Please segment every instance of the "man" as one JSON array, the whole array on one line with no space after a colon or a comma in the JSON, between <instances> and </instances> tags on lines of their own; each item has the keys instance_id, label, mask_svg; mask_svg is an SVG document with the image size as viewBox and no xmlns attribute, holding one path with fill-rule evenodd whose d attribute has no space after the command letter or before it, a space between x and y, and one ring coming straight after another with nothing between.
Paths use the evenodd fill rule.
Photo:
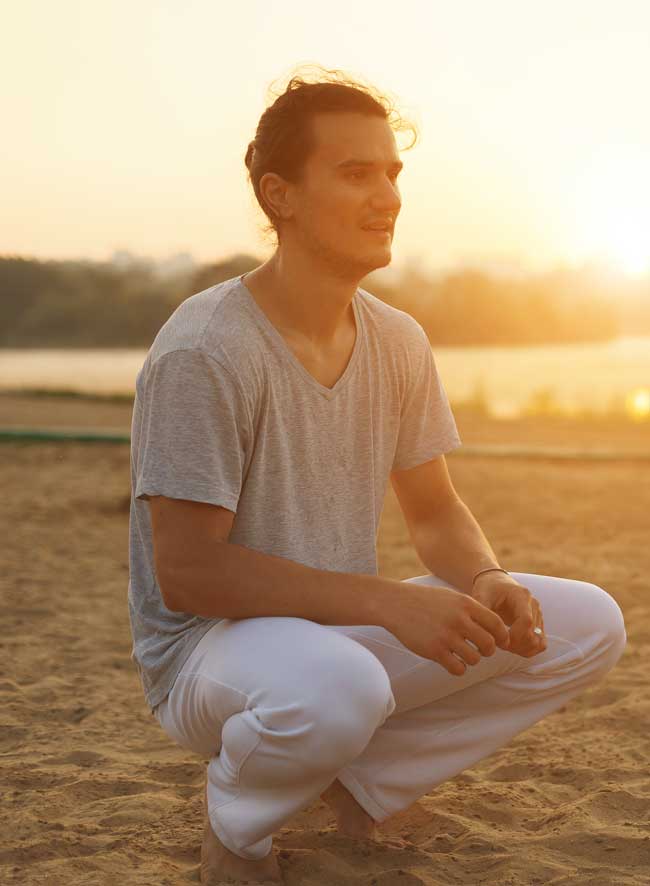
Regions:
<instances>
[{"instance_id":1,"label":"man","mask_svg":"<svg viewBox=\"0 0 650 886\"><path fill-rule=\"evenodd\" d=\"M474 517L451 484L444 456L461 443L424 329L412 318L357 287L369 272L390 262L392 235L402 205L397 180L401 165L392 128L380 102L351 85L295 82L264 114L246 158L256 195L279 238L274 256L252 272L219 284L186 300L161 329L138 376L133 419L129 604L136 661L148 703L168 735L182 746L208 756L202 883L233 877L253 882L282 879L271 834L320 795L332 807L342 833L376 840L376 825L502 745L605 675L621 656L626 640L622 611L607 592L583 581L504 571ZM377 576L375 541L387 480L391 479L418 553L431 574L399 582Z\"/></svg>"}]
</instances>

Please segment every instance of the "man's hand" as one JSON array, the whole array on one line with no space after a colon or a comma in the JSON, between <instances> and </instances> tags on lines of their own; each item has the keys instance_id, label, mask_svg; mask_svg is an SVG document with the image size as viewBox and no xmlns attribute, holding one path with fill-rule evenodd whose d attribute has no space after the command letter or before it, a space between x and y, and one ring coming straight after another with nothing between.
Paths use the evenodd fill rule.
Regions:
<instances>
[{"instance_id":1,"label":"man's hand","mask_svg":"<svg viewBox=\"0 0 650 886\"><path fill-rule=\"evenodd\" d=\"M531 657L545 650L547 646L544 634L544 625L540 604L527 588L508 575L494 572L479 576L471 593L472 597L497 614L510 629L510 644L508 650L523 657ZM539 635L533 632L535 627L541 628L543 634Z\"/></svg>"}]
</instances>

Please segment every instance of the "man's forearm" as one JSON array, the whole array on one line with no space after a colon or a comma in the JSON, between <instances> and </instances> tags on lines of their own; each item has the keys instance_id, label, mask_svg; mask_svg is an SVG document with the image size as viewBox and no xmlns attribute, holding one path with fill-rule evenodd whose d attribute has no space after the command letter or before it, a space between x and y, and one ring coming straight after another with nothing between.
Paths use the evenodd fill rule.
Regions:
<instances>
[{"instance_id":1,"label":"man's forearm","mask_svg":"<svg viewBox=\"0 0 650 886\"><path fill-rule=\"evenodd\" d=\"M429 523L420 527L416 544L419 556L430 572L467 594L472 592L472 578L479 570L495 566L502 566L475 518L465 503L460 500L454 500L436 514Z\"/></svg>"},{"instance_id":2,"label":"man's forearm","mask_svg":"<svg viewBox=\"0 0 650 886\"><path fill-rule=\"evenodd\" d=\"M217 541L200 549L202 553L184 568L158 577L167 605L175 610L202 616L236 619L263 616L289 616L305 618L322 624L383 624L404 585L398 581L373 575L336 572L317 569L290 560L224 541Z\"/></svg>"}]
</instances>

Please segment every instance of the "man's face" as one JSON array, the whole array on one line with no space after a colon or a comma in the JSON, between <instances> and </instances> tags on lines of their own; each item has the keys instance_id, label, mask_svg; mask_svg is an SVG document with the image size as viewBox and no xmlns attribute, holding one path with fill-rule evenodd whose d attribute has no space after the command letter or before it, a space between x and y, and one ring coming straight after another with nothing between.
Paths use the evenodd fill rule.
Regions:
<instances>
[{"instance_id":1,"label":"man's face","mask_svg":"<svg viewBox=\"0 0 650 886\"><path fill-rule=\"evenodd\" d=\"M317 115L312 121L315 147L307 162L302 184L289 190L289 198L295 214L290 223L290 236L297 238L304 248L338 270L360 278L375 269L390 264L392 239L395 221L401 208L401 200L397 179L402 166L392 128L385 120L354 113L327 113ZM388 233L364 230L367 225L388 221Z\"/></svg>"}]
</instances>

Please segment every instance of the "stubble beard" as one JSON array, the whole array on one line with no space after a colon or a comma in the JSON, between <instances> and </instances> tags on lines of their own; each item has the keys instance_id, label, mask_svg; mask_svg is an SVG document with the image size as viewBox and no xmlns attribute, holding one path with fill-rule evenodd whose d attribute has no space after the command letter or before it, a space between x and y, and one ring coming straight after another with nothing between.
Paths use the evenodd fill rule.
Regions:
<instances>
[{"instance_id":1,"label":"stubble beard","mask_svg":"<svg viewBox=\"0 0 650 886\"><path fill-rule=\"evenodd\" d=\"M342 241L340 250L328 243L318 240L311 240L310 249L316 257L318 262L326 266L335 276L347 281L352 280L357 281L362 279L373 271L389 264L391 259L389 253L384 261L379 261L380 251L376 251L375 259L370 249L362 256L356 256L350 252L350 247Z\"/></svg>"}]
</instances>

